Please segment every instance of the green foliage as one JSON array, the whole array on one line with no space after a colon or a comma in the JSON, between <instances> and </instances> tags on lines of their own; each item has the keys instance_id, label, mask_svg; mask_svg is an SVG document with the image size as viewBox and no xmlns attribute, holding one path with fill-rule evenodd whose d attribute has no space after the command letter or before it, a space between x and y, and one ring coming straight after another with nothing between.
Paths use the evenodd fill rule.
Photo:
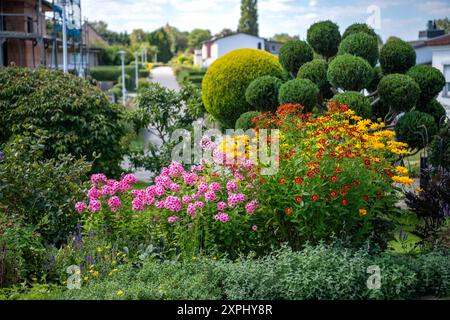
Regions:
<instances>
[{"instance_id":1,"label":"green foliage","mask_svg":"<svg viewBox=\"0 0 450 320\"><path fill-rule=\"evenodd\" d=\"M255 110L266 111L274 111L278 105L278 99L279 89L283 82L279 78L272 76L264 76L258 78L251 82L246 91L245 96L247 103L251 105Z\"/></svg>"},{"instance_id":2,"label":"green foliage","mask_svg":"<svg viewBox=\"0 0 450 320\"><path fill-rule=\"evenodd\" d=\"M359 91L365 88L367 88L373 79L373 72L372 68L368 62L362 58L347 54L336 56L330 63L327 73L327 78L330 83L337 88L340 88L344 90L348 90Z\"/></svg>"},{"instance_id":3,"label":"green foliage","mask_svg":"<svg viewBox=\"0 0 450 320\"><path fill-rule=\"evenodd\" d=\"M133 89L133 84L132 77L131 77L127 74L125 74L125 87L127 91L129 91ZM122 76L119 76L118 80L117 78L117 83L121 85L123 84L122 80Z\"/></svg>"},{"instance_id":4,"label":"green foliage","mask_svg":"<svg viewBox=\"0 0 450 320\"><path fill-rule=\"evenodd\" d=\"M438 127L440 127L445 123L446 115L446 111L442 104L437 101L436 99L432 99L432 100L425 104L419 103L416 108L419 111L427 113L433 116Z\"/></svg>"},{"instance_id":5,"label":"green foliage","mask_svg":"<svg viewBox=\"0 0 450 320\"><path fill-rule=\"evenodd\" d=\"M447 126L441 129L438 135L435 136L430 146L430 156L429 156L431 164L436 167L441 166L450 173L450 128L447 124Z\"/></svg>"},{"instance_id":6,"label":"green foliage","mask_svg":"<svg viewBox=\"0 0 450 320\"><path fill-rule=\"evenodd\" d=\"M257 36L259 35L258 15L257 8L257 0L241 0L241 14L237 30L239 32Z\"/></svg>"},{"instance_id":7,"label":"green foliage","mask_svg":"<svg viewBox=\"0 0 450 320\"><path fill-rule=\"evenodd\" d=\"M372 114L371 113L371 107L370 98L366 97L360 93L355 91L349 91L337 94L331 99L340 103L346 105L356 113L356 115L360 116L364 118L370 118Z\"/></svg>"},{"instance_id":8,"label":"green foliage","mask_svg":"<svg viewBox=\"0 0 450 320\"><path fill-rule=\"evenodd\" d=\"M373 76L372 80L367 88L367 89L369 92L373 92L377 90L379 82L383 78L383 74L382 70L380 66L377 66L373 68Z\"/></svg>"},{"instance_id":9,"label":"green foliage","mask_svg":"<svg viewBox=\"0 0 450 320\"><path fill-rule=\"evenodd\" d=\"M279 61L283 68L289 72L293 77L297 74L300 67L307 62L313 60L313 51L309 44L304 41L296 40L291 40L282 46L279 51Z\"/></svg>"},{"instance_id":10,"label":"green foliage","mask_svg":"<svg viewBox=\"0 0 450 320\"><path fill-rule=\"evenodd\" d=\"M307 41L317 53L328 59L336 55L341 38L338 26L331 21L327 20L312 24L307 32Z\"/></svg>"},{"instance_id":11,"label":"green foliage","mask_svg":"<svg viewBox=\"0 0 450 320\"><path fill-rule=\"evenodd\" d=\"M92 78L98 81L111 81L116 82L118 78L122 75L122 69L120 65L115 65L117 66L99 66L90 68L90 74ZM134 67L130 66L125 66L125 74L131 77L134 75Z\"/></svg>"},{"instance_id":12,"label":"green foliage","mask_svg":"<svg viewBox=\"0 0 450 320\"><path fill-rule=\"evenodd\" d=\"M85 156L88 161L93 161L93 171L100 171L113 175L122 171L120 166L125 150L121 143L127 133L126 112L122 107L110 104L106 96L98 88L75 76L52 70L33 70L25 68L5 68L0 71L0 81L2 88L0 95L0 145L5 143L13 135L29 131L31 126L33 130L40 129L46 130L48 137L43 155L49 159L57 159L59 155L70 154L77 158Z\"/></svg>"},{"instance_id":13,"label":"green foliage","mask_svg":"<svg viewBox=\"0 0 450 320\"><path fill-rule=\"evenodd\" d=\"M302 79L307 79L311 81L316 84L319 88L323 97L325 95L329 92L330 84L327 79L327 73L328 65L326 61L322 59L315 59L309 62L308 62L301 66L297 75L297 78Z\"/></svg>"},{"instance_id":14,"label":"green foliage","mask_svg":"<svg viewBox=\"0 0 450 320\"><path fill-rule=\"evenodd\" d=\"M138 77L141 78L148 78L150 74L150 73L151 72L146 69L138 69ZM135 73L134 74L135 76Z\"/></svg>"},{"instance_id":15,"label":"green foliage","mask_svg":"<svg viewBox=\"0 0 450 320\"><path fill-rule=\"evenodd\" d=\"M390 74L383 77L378 84L378 93L381 101L387 108L391 108L394 112L408 111L416 105L420 95L420 88L416 82L409 76L401 74Z\"/></svg>"},{"instance_id":16,"label":"green foliage","mask_svg":"<svg viewBox=\"0 0 450 320\"><path fill-rule=\"evenodd\" d=\"M420 103L428 103L432 99L434 99L443 88L445 84L445 79L442 73L437 69L431 66L427 65L417 65L410 68L406 74L412 78L419 85L420 89Z\"/></svg>"},{"instance_id":17,"label":"green foliage","mask_svg":"<svg viewBox=\"0 0 450 320\"><path fill-rule=\"evenodd\" d=\"M252 49L239 49L228 53L216 60L208 69L202 83L202 91L204 104L207 111L213 116L225 125L229 127L234 127L235 122L241 114L253 108L245 101L245 92L250 83L259 77L269 75L282 78L282 68L275 57L269 53L260 50Z\"/></svg>"},{"instance_id":18,"label":"green foliage","mask_svg":"<svg viewBox=\"0 0 450 320\"><path fill-rule=\"evenodd\" d=\"M242 129L245 131L251 128L254 128L255 125L253 124L251 120L255 117L259 116L261 113L262 112L254 111L250 111L241 115L236 122L235 128L238 129Z\"/></svg>"},{"instance_id":19,"label":"green foliage","mask_svg":"<svg viewBox=\"0 0 450 320\"><path fill-rule=\"evenodd\" d=\"M306 112L309 112L317 105L319 96L319 88L312 81L305 79L295 79L287 82L280 87L279 94L279 101L280 105L288 104L289 103L300 104L304 107Z\"/></svg>"},{"instance_id":20,"label":"green foliage","mask_svg":"<svg viewBox=\"0 0 450 320\"><path fill-rule=\"evenodd\" d=\"M348 36L340 42L338 54L340 55L345 54L349 54L353 55L358 56L368 61L371 66L373 67L377 64L379 55L377 39L363 32L356 32L358 33L353 33Z\"/></svg>"},{"instance_id":21,"label":"green foliage","mask_svg":"<svg viewBox=\"0 0 450 320\"><path fill-rule=\"evenodd\" d=\"M368 25L365 23L355 23L351 25L343 32L342 38L343 40L348 37L348 36L353 34L362 32L375 38L376 39L378 37L374 30Z\"/></svg>"},{"instance_id":22,"label":"green foliage","mask_svg":"<svg viewBox=\"0 0 450 320\"><path fill-rule=\"evenodd\" d=\"M171 49L171 45L170 36L164 28L160 28L148 34L148 40L150 44L156 46L158 50L157 51L157 57L159 62L167 63L173 57L173 53Z\"/></svg>"},{"instance_id":23,"label":"green foliage","mask_svg":"<svg viewBox=\"0 0 450 320\"><path fill-rule=\"evenodd\" d=\"M416 61L416 54L414 48L408 43L400 39L395 37L391 37L383 46L380 51L379 61L384 74L400 73L404 73L408 71L411 67L415 65Z\"/></svg>"},{"instance_id":24,"label":"green foliage","mask_svg":"<svg viewBox=\"0 0 450 320\"><path fill-rule=\"evenodd\" d=\"M125 51L125 65L127 65L131 63L135 59L133 53L129 47L120 46L116 45L111 45L113 46L104 46L102 49L101 64L107 66L120 66L121 64L121 56L120 51ZM94 67L94 69L96 68L98 67Z\"/></svg>"},{"instance_id":25,"label":"green foliage","mask_svg":"<svg viewBox=\"0 0 450 320\"><path fill-rule=\"evenodd\" d=\"M202 42L211 38L211 33L209 30L199 29L193 29L189 34L188 39L188 43L189 47L196 49L201 49Z\"/></svg>"},{"instance_id":26,"label":"green foliage","mask_svg":"<svg viewBox=\"0 0 450 320\"><path fill-rule=\"evenodd\" d=\"M419 150L427 146L427 145L438 131L437 126L433 117L429 114L418 111L407 112L406 114L399 119L395 127L396 136L398 140L404 142L408 144L409 148Z\"/></svg>"},{"instance_id":27,"label":"green foliage","mask_svg":"<svg viewBox=\"0 0 450 320\"><path fill-rule=\"evenodd\" d=\"M150 82L145 78L139 78L138 81L138 89L147 88L150 86Z\"/></svg>"}]
</instances>

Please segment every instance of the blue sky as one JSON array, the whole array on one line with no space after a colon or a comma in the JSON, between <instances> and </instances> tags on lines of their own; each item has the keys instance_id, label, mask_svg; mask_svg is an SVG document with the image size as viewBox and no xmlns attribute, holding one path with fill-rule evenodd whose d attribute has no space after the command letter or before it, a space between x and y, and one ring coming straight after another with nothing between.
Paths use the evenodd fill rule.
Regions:
<instances>
[{"instance_id":1,"label":"blue sky","mask_svg":"<svg viewBox=\"0 0 450 320\"><path fill-rule=\"evenodd\" d=\"M432 1L418 0L268 0L258 0L260 36L269 37L276 33L287 33L305 38L308 27L314 22L329 19L337 23L342 33L348 25L357 22L368 22L374 26L377 32L382 36L383 40L392 35L400 37L406 40L417 40L418 31L425 28L427 20L450 16L450 0L438 0ZM134 28L141 28L147 31L153 30L167 22L181 30L189 31L195 28L204 28L209 29L214 33L226 28L236 29L240 14L240 0L82 0L83 15L90 20L102 20L108 23L111 30L131 32Z\"/></svg>"}]
</instances>

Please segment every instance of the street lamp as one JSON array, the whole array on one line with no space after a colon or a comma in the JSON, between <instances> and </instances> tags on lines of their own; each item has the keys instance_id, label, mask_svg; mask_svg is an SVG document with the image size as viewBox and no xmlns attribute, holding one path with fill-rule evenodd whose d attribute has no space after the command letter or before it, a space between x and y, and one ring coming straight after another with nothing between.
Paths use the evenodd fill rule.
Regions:
<instances>
[{"instance_id":1,"label":"street lamp","mask_svg":"<svg viewBox=\"0 0 450 320\"><path fill-rule=\"evenodd\" d=\"M139 86L139 81L138 83L139 78L138 67L138 53L139 52L135 51L135 86L136 90L137 90Z\"/></svg>"},{"instance_id":2,"label":"street lamp","mask_svg":"<svg viewBox=\"0 0 450 320\"><path fill-rule=\"evenodd\" d=\"M126 106L126 96L127 92L125 82L125 51L123 50L122 49L119 53L121 54L122 70L122 95L123 105Z\"/></svg>"},{"instance_id":3,"label":"street lamp","mask_svg":"<svg viewBox=\"0 0 450 320\"><path fill-rule=\"evenodd\" d=\"M67 26L66 17L66 0L61 0L62 12L62 25L63 45L63 72L66 73L68 72L68 62L67 43L67 35L66 24Z\"/></svg>"}]
</instances>

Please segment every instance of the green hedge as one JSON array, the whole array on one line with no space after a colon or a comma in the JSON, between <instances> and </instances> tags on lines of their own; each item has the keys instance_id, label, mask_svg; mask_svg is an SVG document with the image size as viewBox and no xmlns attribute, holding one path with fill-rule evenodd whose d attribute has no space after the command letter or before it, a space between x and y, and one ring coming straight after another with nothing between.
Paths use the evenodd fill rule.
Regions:
<instances>
[{"instance_id":1,"label":"green hedge","mask_svg":"<svg viewBox=\"0 0 450 320\"><path fill-rule=\"evenodd\" d=\"M90 68L90 73L91 77L98 81L112 81L116 82L118 78L122 75L122 70L121 66L96 66L98 67L94 67ZM134 77L135 73L135 69L134 66L125 66L125 73L131 77Z\"/></svg>"}]
</instances>

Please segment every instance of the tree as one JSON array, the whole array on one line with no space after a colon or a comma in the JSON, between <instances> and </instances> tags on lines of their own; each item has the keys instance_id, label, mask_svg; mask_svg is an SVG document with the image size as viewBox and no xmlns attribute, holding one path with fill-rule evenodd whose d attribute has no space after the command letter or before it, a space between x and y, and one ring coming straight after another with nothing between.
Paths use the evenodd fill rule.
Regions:
<instances>
[{"instance_id":1,"label":"tree","mask_svg":"<svg viewBox=\"0 0 450 320\"><path fill-rule=\"evenodd\" d=\"M143 29L134 29L130 35L130 42L131 46L135 48L140 46L140 44L146 40L146 34Z\"/></svg>"},{"instance_id":2,"label":"tree","mask_svg":"<svg viewBox=\"0 0 450 320\"><path fill-rule=\"evenodd\" d=\"M257 0L242 0L241 5L241 15L237 31L240 32L250 34L255 36L259 36L258 16L257 9Z\"/></svg>"},{"instance_id":3,"label":"tree","mask_svg":"<svg viewBox=\"0 0 450 320\"><path fill-rule=\"evenodd\" d=\"M228 28L223 28L225 29L221 29L223 30L216 34L215 33L215 37L223 37L231 35L235 33L234 31Z\"/></svg>"},{"instance_id":4,"label":"tree","mask_svg":"<svg viewBox=\"0 0 450 320\"><path fill-rule=\"evenodd\" d=\"M300 39L298 35L290 36L289 34L285 33L279 33L281 34L276 34L270 39L273 41L279 42L282 43L287 43L288 41L295 40L300 40Z\"/></svg>"},{"instance_id":5,"label":"tree","mask_svg":"<svg viewBox=\"0 0 450 320\"><path fill-rule=\"evenodd\" d=\"M448 17L444 17L446 18L440 19L435 20L436 26L438 29L442 29L446 31L446 33L449 33L450 31L450 19Z\"/></svg>"},{"instance_id":6,"label":"tree","mask_svg":"<svg viewBox=\"0 0 450 320\"><path fill-rule=\"evenodd\" d=\"M193 30L192 30L188 37L188 46L195 49L200 49L201 47L202 42L207 40L211 38L211 34L210 30L200 29L195 29Z\"/></svg>"},{"instance_id":7,"label":"tree","mask_svg":"<svg viewBox=\"0 0 450 320\"><path fill-rule=\"evenodd\" d=\"M121 32L119 33L114 31L108 30L108 24L103 21L90 21L89 23L110 45L129 45L130 43L130 38L126 31L125 32Z\"/></svg>"},{"instance_id":8,"label":"tree","mask_svg":"<svg viewBox=\"0 0 450 320\"><path fill-rule=\"evenodd\" d=\"M160 61L166 63L173 57L173 54L171 50L171 44L170 39L168 33L163 29L165 28L160 28L148 34L148 40L150 44L157 47L158 57L158 61Z\"/></svg>"}]
</instances>

